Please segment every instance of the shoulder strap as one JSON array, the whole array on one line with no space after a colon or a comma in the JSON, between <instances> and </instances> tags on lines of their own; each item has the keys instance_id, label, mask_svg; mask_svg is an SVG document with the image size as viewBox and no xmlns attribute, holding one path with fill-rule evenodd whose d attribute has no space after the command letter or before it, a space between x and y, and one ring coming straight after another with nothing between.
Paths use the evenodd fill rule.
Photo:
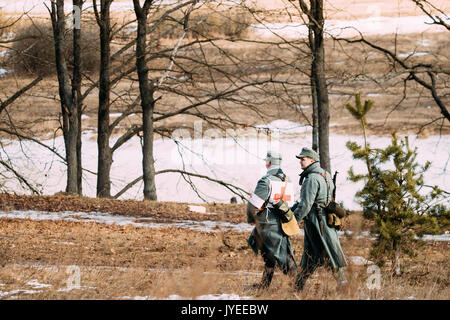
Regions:
<instances>
[{"instance_id":1,"label":"shoulder strap","mask_svg":"<svg viewBox=\"0 0 450 320\"><path fill-rule=\"evenodd\" d=\"M269 182L269 191L268 195L260 209L259 209L258 213L259 213L265 210L266 207L268 202L269 202L270 197L272 192L272 187L270 181Z\"/></svg>"},{"instance_id":2,"label":"shoulder strap","mask_svg":"<svg viewBox=\"0 0 450 320\"><path fill-rule=\"evenodd\" d=\"M285 192L287 187L288 181L287 177L285 177L285 184L283 189L282 187L282 191L281 195L280 200L283 200Z\"/></svg>"},{"instance_id":3,"label":"shoulder strap","mask_svg":"<svg viewBox=\"0 0 450 320\"><path fill-rule=\"evenodd\" d=\"M326 177L327 177L326 172L324 173L312 172L307 175L314 173L317 174L321 176L325 179L326 184L327 194L326 199L325 206L328 205L329 201L328 202L329 196L329 186L328 181ZM315 203L320 204L316 201L319 193L317 193L315 201ZM320 186L319 184L319 188L320 190Z\"/></svg>"}]
</instances>

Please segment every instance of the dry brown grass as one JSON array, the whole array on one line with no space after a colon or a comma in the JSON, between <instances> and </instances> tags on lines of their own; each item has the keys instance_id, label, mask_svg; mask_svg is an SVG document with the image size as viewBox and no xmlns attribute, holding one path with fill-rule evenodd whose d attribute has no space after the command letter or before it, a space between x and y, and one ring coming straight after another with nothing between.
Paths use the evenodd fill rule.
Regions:
<instances>
[{"instance_id":1,"label":"dry brown grass","mask_svg":"<svg viewBox=\"0 0 450 320\"><path fill-rule=\"evenodd\" d=\"M354 92L360 92L363 99L371 99L375 101L374 110L369 117L369 134L380 135L390 134L394 130L404 133L418 133L420 128L440 115L439 110L426 90L411 81L404 92L401 78L387 81L378 86L371 78L381 79L390 71L386 63L386 58L379 54L367 54L371 51L358 45L337 44L329 39L326 43L327 62L327 71L329 79L329 94L331 113L332 133L359 134L356 121L346 112L344 107L347 102L353 103ZM295 109L295 104L311 105L309 88L305 86L290 86L288 92L295 101L277 97L281 92L265 95L260 91L250 89L242 93L243 98L249 98L258 103L257 111L242 112L242 105L230 102L223 102L219 109L217 103L199 108L205 115L216 117L221 107L234 121L250 125L259 124L280 118L306 124L305 116L311 120L311 108L303 110L304 114ZM9 108L10 117L17 122L17 127L35 134L40 137L51 137L59 126L58 120L60 111L56 79L48 78L16 102L14 106ZM282 56L293 58L293 54L279 48L254 44L224 43L221 44L233 55L247 59L248 63L243 65L230 66L228 71L232 74L245 72L245 76L257 76L261 78L279 74L293 82L308 83L307 76L289 68L273 65L268 68L263 68L265 63L262 59L269 55L273 57ZM433 52L433 56L422 56L414 59L433 59L444 66L449 53L445 50L449 40L439 33L429 37L430 46L424 49L416 44L423 38L419 35L411 35L399 36L397 40L397 51L402 53L425 50ZM138 86L128 78L115 85L113 98L118 96L129 97L112 105L111 112L120 112L126 108L126 104L138 95ZM95 89L86 99L84 113L90 118L83 120L83 129L96 131L98 97ZM32 79L10 74L0 81L1 99L11 95L19 88ZM188 100L171 93L163 93L157 107L159 112L170 110L175 106L184 106L190 104ZM187 64L183 68L194 71L193 76L198 85L191 90L211 90L209 75ZM173 130L182 125L191 125L195 118L184 114L166 120L159 125ZM424 137L431 134L450 134L450 127L439 121L428 126L421 134ZM216 49L205 45L203 49L209 57L210 63L219 63L221 58ZM117 129L114 134L122 133L127 126L140 123L140 116L132 116L122 124L122 128ZM379 37L371 40L394 50L394 44L391 40ZM217 87L222 87L226 84L220 75L215 76ZM162 61L157 61L152 66L165 68L166 64ZM163 47L173 45L173 39L161 43ZM364 75L366 79L352 80L357 74ZM158 73L154 73L153 77L158 77ZM2 119L6 119L6 115L2 114ZM407 98L402 98L405 91ZM305 69L309 67L305 61ZM87 88L86 82L83 91Z\"/></svg>"},{"instance_id":2,"label":"dry brown grass","mask_svg":"<svg viewBox=\"0 0 450 320\"><path fill-rule=\"evenodd\" d=\"M2 10L0 10L0 37L1 37L9 32L10 32L11 28L10 26L12 22L12 20L8 18Z\"/></svg>"},{"instance_id":3,"label":"dry brown grass","mask_svg":"<svg viewBox=\"0 0 450 320\"><path fill-rule=\"evenodd\" d=\"M403 276L395 278L390 278L388 266L382 270L381 290L369 290L366 285L368 276L366 267L352 264L345 269L350 285L344 290L337 289L336 282L329 271L320 267L300 294L292 288L292 279L276 271L272 285L267 291L256 291L249 286L260 280L263 264L261 257L256 257L247 245L248 233L224 232L204 232L175 228L162 228L154 229L93 223L58 221L36 221L16 219L0 219L0 280L2 292L33 289L29 281L36 280L51 287L34 289L41 291L27 294L23 291L4 295L4 299L63 299L122 299L137 297L166 298L173 295L190 298L208 294L236 294L242 297L250 296L256 299L375 299L449 299L449 243L429 242L414 260L405 259ZM347 257L354 256L368 257L371 241L341 236L341 244ZM183 212L184 204L172 204L171 208L163 204L153 203L159 207L161 217L188 218ZM68 265L80 267L81 288L67 291ZM347 230L367 230L367 226L359 213L354 213L347 218ZM243 206L222 205L220 211L229 211L231 215L239 215L238 222L244 219ZM297 236L292 239L296 260L300 260L303 248L303 238ZM109 210L112 205L106 202L94 201L99 206L98 211ZM74 209L79 203L67 200L66 210ZM44 198L42 202L54 203L65 201L56 197L50 202ZM143 211L129 213L136 215L148 215ZM115 206L120 209L121 201L115 201ZM126 200L123 208L131 208ZM7 207L2 200L1 210ZM20 209L17 200L14 208ZM206 218L200 214L197 219ZM37 205L36 210L44 210Z\"/></svg>"},{"instance_id":4,"label":"dry brown grass","mask_svg":"<svg viewBox=\"0 0 450 320\"><path fill-rule=\"evenodd\" d=\"M44 222L0 219L2 259L2 267L0 271L0 283L4 284L1 290L5 292L21 289L31 289L27 282L35 279L40 283L53 285L34 294L19 293L17 298L34 299L113 299L138 296L165 298L175 294L185 298L191 298L207 294L234 294L261 299L406 299L412 296L416 299L449 299L448 280L448 245L440 243L427 247L423 256L417 261L408 262L408 270L401 278L391 278L383 272L381 291L369 291L365 285L367 279L366 268L362 266L349 266L346 270L350 286L345 290L338 290L334 279L326 269L320 267L301 294L292 289L292 279L277 271L271 287L266 292L257 292L250 288L251 284L260 280L263 265L261 257L255 257L246 244L247 234L229 232L225 234L227 247L218 234L168 228L157 229L111 226L92 223ZM66 288L69 276L66 272L69 265L75 265L80 268L81 288L68 291L57 291ZM342 246L347 255L361 255L361 248L368 245L366 241L342 239ZM294 237L293 242L297 259L302 255L302 239Z\"/></svg>"},{"instance_id":5,"label":"dry brown grass","mask_svg":"<svg viewBox=\"0 0 450 320\"><path fill-rule=\"evenodd\" d=\"M360 45L339 44L328 39L326 43L326 55L331 115L331 133L359 134L358 124L348 113L344 107L347 102L353 103L353 93L360 92L363 99L369 98L375 101L374 109L368 118L370 135L388 135L394 130L400 133L420 134L420 138L435 134L450 134L450 127L441 121L432 122L441 114L427 90L410 81L404 91L402 78L391 79L379 85L370 78L381 79L391 71L384 56ZM242 98L255 102L255 110L242 112L242 105L234 102L213 103L198 108L203 114L214 117L227 115L236 122L254 125L278 119L285 119L305 124L311 120L311 108L303 110L304 114L295 109L295 105L311 105L310 90L307 86L289 86L287 92L292 100L282 91L274 91L264 95L261 91L250 89L242 93ZM16 126L28 134L44 138L61 135L59 116L60 110L56 78L52 77L43 81L7 109ZM265 78L279 75L293 83L309 83L307 76L291 68L268 61L273 57L280 57L292 61L301 61L300 69L308 71L309 61L298 56L298 52L292 52L277 46L222 41L217 43L235 56L241 58L244 62L226 67L229 74ZM430 46L424 47L418 43L425 35L418 34L398 35L395 41L393 37L380 36L369 38L378 44L401 53L416 51L431 51L430 55L409 58L413 61L434 62L438 68L446 68L449 59L448 50L449 41L445 33L426 34ZM111 107L111 112L121 112L139 94L137 84L129 79L125 79L114 86L113 100L120 96L125 100L118 99ZM212 90L210 74L197 65L179 59L180 66L192 73L196 86L182 87L189 92ZM7 98L24 85L31 81L31 77L10 73L0 81L0 99ZM97 120L98 92L94 89L84 102L84 112L89 118L83 120L83 129L96 132ZM163 112L190 104L189 100L165 91L157 104L157 112ZM370 1L361 3L338 1L328 9L340 16L349 10L342 10L351 6L353 15L364 14L363 9ZM163 121L157 125L172 130L184 125L192 126L196 118L188 115L180 115ZM405 7L405 1L395 4L384 0L381 9L389 15L399 9L406 15L417 14ZM209 62L221 64L227 60L212 46L204 45L203 50ZM133 115L112 133L116 135L122 133L130 126L141 122L139 115ZM221 89L227 84L222 74L214 74L215 85ZM133 14L121 12L114 12L117 22L127 21ZM159 42L160 48L172 48L176 39L164 39ZM167 66L167 60L158 59L152 62L152 67L163 69ZM115 62L115 66L122 65L131 51ZM216 14L212 14L213 24L222 25ZM189 51L182 54L196 56L199 52ZM156 79L162 71L154 71L151 76ZM206 13L206 8L194 13L200 16ZM3 113L0 120L7 121L9 117ZM88 87L88 81L84 81L83 91ZM175 66L174 75L181 70ZM92 75L91 79L96 80L98 75ZM136 74L131 74L130 78L137 78ZM446 88L440 88L439 92L445 92ZM1 137L8 136L0 132ZM426 128L421 127L430 123Z\"/></svg>"},{"instance_id":6,"label":"dry brown grass","mask_svg":"<svg viewBox=\"0 0 450 320\"><path fill-rule=\"evenodd\" d=\"M15 53L14 65L15 71L19 74L39 74L47 76L56 74L55 57L55 53L51 21L47 20L41 20L37 21L32 21L22 22L20 27L15 28L16 37L25 39L13 43L12 49ZM97 71L100 61L98 31L93 20L83 22L83 30L80 43L81 51L81 65L83 72L90 73ZM70 71L73 61L73 48L72 44L73 40L71 31L65 32L64 54Z\"/></svg>"}]
</instances>

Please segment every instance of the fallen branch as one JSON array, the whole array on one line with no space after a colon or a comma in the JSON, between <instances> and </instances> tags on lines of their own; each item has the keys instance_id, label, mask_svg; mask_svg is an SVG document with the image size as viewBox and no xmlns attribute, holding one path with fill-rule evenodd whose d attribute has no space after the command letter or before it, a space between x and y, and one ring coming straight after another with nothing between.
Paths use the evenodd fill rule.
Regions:
<instances>
[{"instance_id":1,"label":"fallen branch","mask_svg":"<svg viewBox=\"0 0 450 320\"><path fill-rule=\"evenodd\" d=\"M241 188L217 179L211 178L207 176L181 170L175 169L166 169L159 171L155 172L155 176L159 174L168 173L179 173L183 175L187 175L204 179L217 183L225 187L238 196L244 201L246 199L242 194L250 195L250 193ZM115 199L119 198L122 195L137 183L144 178L142 175L131 182L127 184L124 188L112 197ZM242 192L240 193L236 191ZM235 190L231 189L234 188Z\"/></svg>"}]
</instances>

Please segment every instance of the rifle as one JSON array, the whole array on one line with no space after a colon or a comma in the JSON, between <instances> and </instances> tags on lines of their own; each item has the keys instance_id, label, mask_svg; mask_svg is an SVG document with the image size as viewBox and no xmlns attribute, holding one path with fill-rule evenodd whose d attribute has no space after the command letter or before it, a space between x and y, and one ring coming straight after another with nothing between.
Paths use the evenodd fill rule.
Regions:
<instances>
[{"instance_id":1,"label":"rifle","mask_svg":"<svg viewBox=\"0 0 450 320\"><path fill-rule=\"evenodd\" d=\"M333 195L332 193L333 201L336 201L336 191L337 185L336 187L336 182L338 171L335 171L334 175L332 179L334 186Z\"/></svg>"}]
</instances>

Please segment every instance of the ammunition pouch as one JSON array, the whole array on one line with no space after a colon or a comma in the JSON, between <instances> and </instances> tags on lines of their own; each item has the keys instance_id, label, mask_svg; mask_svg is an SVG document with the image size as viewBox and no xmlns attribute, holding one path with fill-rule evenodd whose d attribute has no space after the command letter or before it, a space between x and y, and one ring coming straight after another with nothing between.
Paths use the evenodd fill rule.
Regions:
<instances>
[{"instance_id":1,"label":"ammunition pouch","mask_svg":"<svg viewBox=\"0 0 450 320\"><path fill-rule=\"evenodd\" d=\"M331 201L324 209L327 214L334 214L338 217L340 218L344 218L346 214L346 211L338 204L335 201Z\"/></svg>"},{"instance_id":2,"label":"ammunition pouch","mask_svg":"<svg viewBox=\"0 0 450 320\"><path fill-rule=\"evenodd\" d=\"M318 215L320 215L322 209L326 215L326 218L327 224L330 228L334 228L337 230L341 230L342 228L342 222L339 216L335 211L338 211L334 209L337 205L343 212L345 217L345 210L344 210L336 203L332 201L326 207L324 204L314 203L315 207L316 205ZM320 219L319 217L319 221L321 221ZM330 204L335 204L333 205Z\"/></svg>"},{"instance_id":3,"label":"ammunition pouch","mask_svg":"<svg viewBox=\"0 0 450 320\"><path fill-rule=\"evenodd\" d=\"M336 228L334 229L339 230L342 228L342 224L341 220L336 214L332 213L327 213L327 225L332 228Z\"/></svg>"}]
</instances>

